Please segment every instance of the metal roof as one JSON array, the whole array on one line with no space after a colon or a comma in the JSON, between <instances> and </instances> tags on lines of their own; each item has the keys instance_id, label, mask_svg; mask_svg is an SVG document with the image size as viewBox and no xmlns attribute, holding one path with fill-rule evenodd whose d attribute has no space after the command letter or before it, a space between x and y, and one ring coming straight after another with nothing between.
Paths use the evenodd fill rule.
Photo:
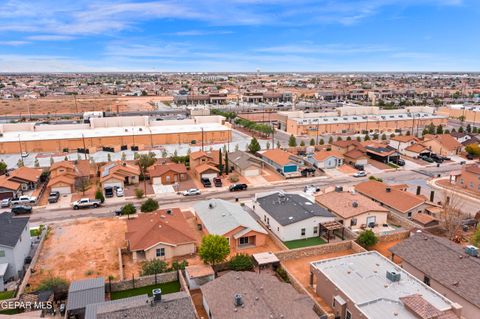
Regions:
<instances>
[{"instance_id":1,"label":"metal roof","mask_svg":"<svg viewBox=\"0 0 480 319\"><path fill-rule=\"evenodd\" d=\"M356 115L334 116L322 116L307 118L295 117L290 119L302 125L315 124L349 123L358 122L392 121L407 120L447 118L447 116L434 114L424 113L409 113L387 114L380 114Z\"/></svg>"},{"instance_id":2,"label":"metal roof","mask_svg":"<svg viewBox=\"0 0 480 319\"><path fill-rule=\"evenodd\" d=\"M71 310L84 308L88 305L91 304L105 301L105 283L104 278L100 277L99 278L85 279L72 282L69 288L67 304L67 310Z\"/></svg>"},{"instance_id":3,"label":"metal roof","mask_svg":"<svg viewBox=\"0 0 480 319\"><path fill-rule=\"evenodd\" d=\"M401 319L416 319L415 315L403 306L399 298L419 294L429 303L441 311L446 311L452 309L452 302L417 279L404 270L376 252L372 251L314 262L310 264L322 273L362 311L367 318L374 319L394 318ZM386 276L387 271L393 271L400 275L400 281L390 281Z\"/></svg>"}]
</instances>

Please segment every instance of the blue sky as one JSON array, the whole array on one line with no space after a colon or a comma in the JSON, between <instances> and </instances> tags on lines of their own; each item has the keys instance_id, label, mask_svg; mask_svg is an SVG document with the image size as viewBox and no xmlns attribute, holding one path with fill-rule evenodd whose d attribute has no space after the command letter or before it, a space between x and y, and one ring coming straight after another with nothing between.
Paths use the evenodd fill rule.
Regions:
<instances>
[{"instance_id":1,"label":"blue sky","mask_svg":"<svg viewBox=\"0 0 480 319\"><path fill-rule=\"evenodd\" d=\"M480 71L480 8L478 0L242 0L123 1L105 0L98 1L76 0L0 0L0 72L101 71L256 71L305 71L320 72L343 71Z\"/></svg>"}]
</instances>

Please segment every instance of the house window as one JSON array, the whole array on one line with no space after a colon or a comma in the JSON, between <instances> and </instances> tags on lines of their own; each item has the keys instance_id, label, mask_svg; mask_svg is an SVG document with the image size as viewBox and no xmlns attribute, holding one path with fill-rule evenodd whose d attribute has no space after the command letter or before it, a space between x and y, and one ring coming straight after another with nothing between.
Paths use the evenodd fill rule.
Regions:
<instances>
[{"instance_id":1,"label":"house window","mask_svg":"<svg viewBox=\"0 0 480 319\"><path fill-rule=\"evenodd\" d=\"M239 239L240 245L247 245L249 242L249 237L242 237Z\"/></svg>"},{"instance_id":2,"label":"house window","mask_svg":"<svg viewBox=\"0 0 480 319\"><path fill-rule=\"evenodd\" d=\"M336 304L335 296L332 300L332 308L335 308Z\"/></svg>"},{"instance_id":3,"label":"house window","mask_svg":"<svg viewBox=\"0 0 480 319\"><path fill-rule=\"evenodd\" d=\"M156 257L161 257L165 256L165 248L158 248L160 249L156 249Z\"/></svg>"},{"instance_id":4,"label":"house window","mask_svg":"<svg viewBox=\"0 0 480 319\"><path fill-rule=\"evenodd\" d=\"M352 319L352 315L350 311L348 310L346 310L345 319Z\"/></svg>"},{"instance_id":5,"label":"house window","mask_svg":"<svg viewBox=\"0 0 480 319\"><path fill-rule=\"evenodd\" d=\"M426 285L430 286L430 278L429 277L425 275L423 281Z\"/></svg>"},{"instance_id":6,"label":"house window","mask_svg":"<svg viewBox=\"0 0 480 319\"><path fill-rule=\"evenodd\" d=\"M407 217L410 218L411 218L412 214L412 212L408 212Z\"/></svg>"},{"instance_id":7,"label":"house window","mask_svg":"<svg viewBox=\"0 0 480 319\"><path fill-rule=\"evenodd\" d=\"M5 257L5 251L4 250L0 250L0 257Z\"/></svg>"},{"instance_id":8,"label":"house window","mask_svg":"<svg viewBox=\"0 0 480 319\"><path fill-rule=\"evenodd\" d=\"M350 222L350 226L354 226L357 225L357 219L356 218L352 218Z\"/></svg>"},{"instance_id":9,"label":"house window","mask_svg":"<svg viewBox=\"0 0 480 319\"><path fill-rule=\"evenodd\" d=\"M264 217L264 222L266 222L267 218L265 214Z\"/></svg>"},{"instance_id":10,"label":"house window","mask_svg":"<svg viewBox=\"0 0 480 319\"><path fill-rule=\"evenodd\" d=\"M277 227L277 231L279 232L279 227Z\"/></svg>"},{"instance_id":11,"label":"house window","mask_svg":"<svg viewBox=\"0 0 480 319\"><path fill-rule=\"evenodd\" d=\"M314 226L316 227L313 227L313 234L317 234L318 232L318 226Z\"/></svg>"},{"instance_id":12,"label":"house window","mask_svg":"<svg viewBox=\"0 0 480 319\"><path fill-rule=\"evenodd\" d=\"M307 229L303 228L301 230L301 236L305 236L306 232L306 230Z\"/></svg>"}]
</instances>

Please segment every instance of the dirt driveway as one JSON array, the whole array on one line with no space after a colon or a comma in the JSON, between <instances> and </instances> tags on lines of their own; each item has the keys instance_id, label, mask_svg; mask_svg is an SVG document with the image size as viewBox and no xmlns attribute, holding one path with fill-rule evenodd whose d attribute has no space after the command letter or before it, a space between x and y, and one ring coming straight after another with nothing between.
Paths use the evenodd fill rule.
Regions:
<instances>
[{"instance_id":1,"label":"dirt driveway","mask_svg":"<svg viewBox=\"0 0 480 319\"><path fill-rule=\"evenodd\" d=\"M30 285L34 287L42 280L51 276L61 277L69 281L91 277L95 277L100 276L107 277L111 275L118 279L119 275L118 248L126 246L124 238L126 229L126 221L115 218L96 219L86 220L57 224L52 227L47 239L46 239L37 264L30 280Z\"/></svg>"}]
</instances>

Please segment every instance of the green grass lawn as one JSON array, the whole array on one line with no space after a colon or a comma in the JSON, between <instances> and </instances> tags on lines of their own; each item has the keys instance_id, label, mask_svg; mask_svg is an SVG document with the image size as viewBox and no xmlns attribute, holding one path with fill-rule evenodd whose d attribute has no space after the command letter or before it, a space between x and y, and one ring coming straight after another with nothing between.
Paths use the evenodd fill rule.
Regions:
<instances>
[{"instance_id":1,"label":"green grass lawn","mask_svg":"<svg viewBox=\"0 0 480 319\"><path fill-rule=\"evenodd\" d=\"M145 294L152 296L152 290L158 288L162 289L162 294L166 294L180 291L180 285L179 281L175 281L171 282L153 285L126 290L114 292L111 293L111 300L121 299Z\"/></svg>"},{"instance_id":2,"label":"green grass lawn","mask_svg":"<svg viewBox=\"0 0 480 319\"><path fill-rule=\"evenodd\" d=\"M3 300L13 298L14 296L15 291L3 291L1 292L0 293L0 300Z\"/></svg>"},{"instance_id":3,"label":"green grass lawn","mask_svg":"<svg viewBox=\"0 0 480 319\"><path fill-rule=\"evenodd\" d=\"M318 237L311 237L311 238L295 240L291 241L284 242L285 245L290 249L300 248L305 247L319 245L327 243L322 238Z\"/></svg>"}]
</instances>

